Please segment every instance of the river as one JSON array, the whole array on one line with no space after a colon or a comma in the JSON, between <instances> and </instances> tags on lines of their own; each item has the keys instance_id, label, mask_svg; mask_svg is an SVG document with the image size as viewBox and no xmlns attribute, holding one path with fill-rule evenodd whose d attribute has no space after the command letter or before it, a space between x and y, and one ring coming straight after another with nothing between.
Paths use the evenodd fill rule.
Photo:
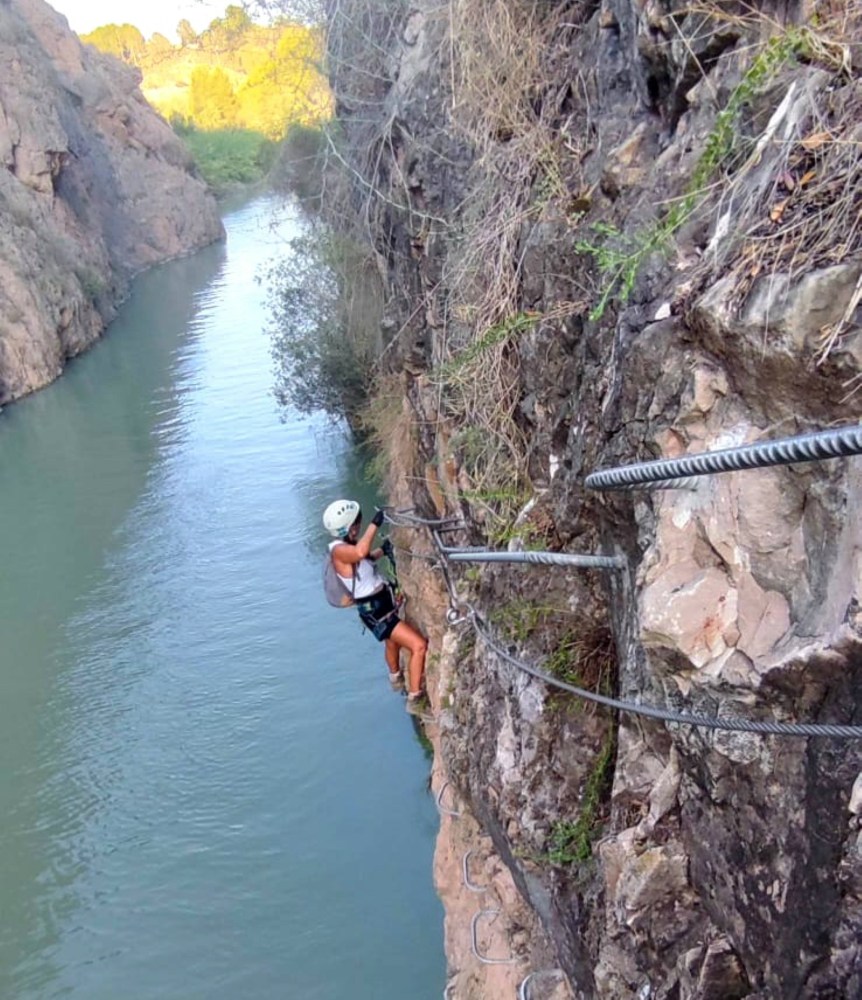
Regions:
<instances>
[{"instance_id":1,"label":"river","mask_svg":"<svg viewBox=\"0 0 862 1000\"><path fill-rule=\"evenodd\" d=\"M438 817L427 789L429 763L399 696L390 692L380 646L360 630L354 612L331 609L321 595L321 561L327 545L319 517L331 498L356 495L368 509L376 498L349 443L319 419L280 419L271 392L271 367L258 269L284 248L295 221L269 228L274 203L263 197L226 216L227 242L142 275L103 343L71 365L59 381L0 415L0 762L0 999L71 997L87 1000L363 1000L440 997L445 979L441 907L432 889L431 864Z\"/></svg>"}]
</instances>

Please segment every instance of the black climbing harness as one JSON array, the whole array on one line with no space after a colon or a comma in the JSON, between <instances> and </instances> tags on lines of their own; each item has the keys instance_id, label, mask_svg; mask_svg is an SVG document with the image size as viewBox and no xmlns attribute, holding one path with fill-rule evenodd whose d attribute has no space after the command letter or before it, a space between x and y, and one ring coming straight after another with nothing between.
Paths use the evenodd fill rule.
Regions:
<instances>
[{"instance_id":1,"label":"black climbing harness","mask_svg":"<svg viewBox=\"0 0 862 1000\"><path fill-rule=\"evenodd\" d=\"M382 545L383 555L389 561L389 570L385 575L386 583L384 588L366 599L354 601L363 624L367 628L379 639L393 617L397 616L404 603L404 599L397 576L397 567L393 545L387 538Z\"/></svg>"}]
</instances>

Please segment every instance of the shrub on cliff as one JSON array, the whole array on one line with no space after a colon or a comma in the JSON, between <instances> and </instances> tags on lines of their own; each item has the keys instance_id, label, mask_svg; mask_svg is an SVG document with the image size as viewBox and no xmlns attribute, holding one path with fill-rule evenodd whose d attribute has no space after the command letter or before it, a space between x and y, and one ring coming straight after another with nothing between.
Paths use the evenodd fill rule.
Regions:
<instances>
[{"instance_id":1,"label":"shrub on cliff","mask_svg":"<svg viewBox=\"0 0 862 1000\"><path fill-rule=\"evenodd\" d=\"M264 280L268 284L273 358L275 365L275 394L280 403L304 413L321 411L334 418L346 417L351 426L357 427L381 344L382 284L372 255L359 244L318 224L291 243L291 253L271 267Z\"/></svg>"},{"instance_id":2,"label":"shrub on cliff","mask_svg":"<svg viewBox=\"0 0 862 1000\"><path fill-rule=\"evenodd\" d=\"M270 178L275 189L292 194L306 212L316 215L322 211L324 191L337 181L327 163L327 140L323 128L293 123L288 128L284 139L279 147Z\"/></svg>"}]
</instances>

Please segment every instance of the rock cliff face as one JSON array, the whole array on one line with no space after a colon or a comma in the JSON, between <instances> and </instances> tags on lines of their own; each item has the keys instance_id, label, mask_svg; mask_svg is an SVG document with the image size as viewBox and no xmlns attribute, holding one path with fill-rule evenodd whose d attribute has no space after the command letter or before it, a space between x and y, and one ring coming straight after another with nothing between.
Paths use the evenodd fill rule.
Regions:
<instances>
[{"instance_id":1,"label":"rock cliff face","mask_svg":"<svg viewBox=\"0 0 862 1000\"><path fill-rule=\"evenodd\" d=\"M455 584L509 650L579 684L639 702L710 715L859 724L862 712L862 463L854 459L703 477L687 490L596 495L584 488L584 475L601 466L701 451L860 420L862 348L857 310L861 295L858 36L848 7L824 5L814 32L797 4L694 5L636 0L546 4L456 0L447 9L418 0L364 23L375 45L359 79L335 12L332 25L337 97L363 204L390 281L388 356L407 400L401 423L414 448L396 469L392 498L430 514L464 517L461 544L493 543L503 486L491 459L495 447L513 470L508 490L529 500L504 540L572 551L602 550L624 556L628 569L616 574L508 567L454 572ZM862 746L856 741L768 737L663 724L590 706L526 676L500 657L465 624L444 628L439 576L417 559L415 582L429 597L424 622L435 642L430 691L437 714L435 784L447 809L438 850L438 883L446 905L451 998L510 996L532 968L531 995L625 998L862 997ZM471 917L481 909L479 951L511 963L479 963L469 947ZM418 555L433 554L426 532L402 536ZM512 43L495 48L507 23Z\"/></svg>"},{"instance_id":2,"label":"rock cliff face","mask_svg":"<svg viewBox=\"0 0 862 1000\"><path fill-rule=\"evenodd\" d=\"M67 359L88 347L99 335L127 290L129 279L138 270L212 242L223 234L215 204L177 138L141 97L135 72L81 44L61 16L40 0L2 0L0 10L0 404L22 396L56 378Z\"/></svg>"}]
</instances>

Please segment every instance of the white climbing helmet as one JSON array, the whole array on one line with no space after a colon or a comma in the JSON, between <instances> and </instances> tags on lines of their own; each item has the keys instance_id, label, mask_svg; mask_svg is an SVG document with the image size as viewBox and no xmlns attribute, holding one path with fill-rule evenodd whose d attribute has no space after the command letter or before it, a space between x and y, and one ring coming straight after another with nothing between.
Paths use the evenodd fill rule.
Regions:
<instances>
[{"instance_id":1,"label":"white climbing helmet","mask_svg":"<svg viewBox=\"0 0 862 1000\"><path fill-rule=\"evenodd\" d=\"M323 513L323 525L330 534L337 538L344 538L348 530L360 513L360 505L355 501L344 499L333 501Z\"/></svg>"}]
</instances>

